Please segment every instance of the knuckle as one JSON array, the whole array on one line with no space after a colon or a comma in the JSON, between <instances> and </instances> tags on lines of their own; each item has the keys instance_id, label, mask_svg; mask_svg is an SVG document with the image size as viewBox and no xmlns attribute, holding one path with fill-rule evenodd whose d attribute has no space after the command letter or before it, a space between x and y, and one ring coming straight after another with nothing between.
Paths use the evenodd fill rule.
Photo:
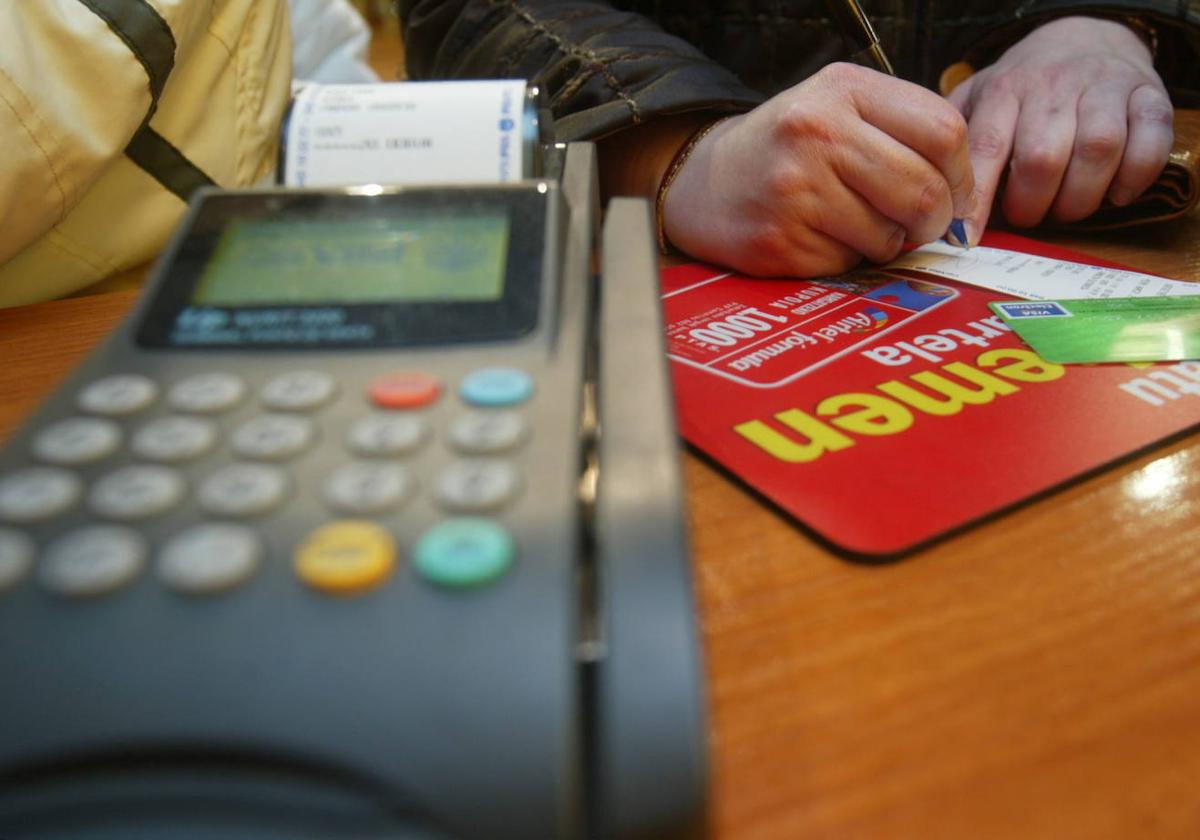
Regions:
<instances>
[{"instance_id":1,"label":"knuckle","mask_svg":"<svg viewBox=\"0 0 1200 840\"><path fill-rule=\"evenodd\" d=\"M1007 155L1008 145L1006 136L995 128L990 127L977 130L970 135L969 150L972 158L988 160L997 160Z\"/></svg>"},{"instance_id":2,"label":"knuckle","mask_svg":"<svg viewBox=\"0 0 1200 840\"><path fill-rule=\"evenodd\" d=\"M1174 120L1174 112L1170 101L1157 90L1150 89L1152 93L1141 95L1131 109L1131 116L1140 121L1167 126L1173 126Z\"/></svg>"},{"instance_id":3,"label":"knuckle","mask_svg":"<svg viewBox=\"0 0 1200 840\"><path fill-rule=\"evenodd\" d=\"M906 240L907 236L905 229L900 224L893 224L884 234L873 250L873 253L866 255L874 262L883 263L891 260L899 254Z\"/></svg>"},{"instance_id":4,"label":"knuckle","mask_svg":"<svg viewBox=\"0 0 1200 840\"><path fill-rule=\"evenodd\" d=\"M947 184L940 179L929 179L921 188L913 207L915 227L919 229L939 215L939 211L950 203L950 196Z\"/></svg>"},{"instance_id":5,"label":"knuckle","mask_svg":"<svg viewBox=\"0 0 1200 840\"><path fill-rule=\"evenodd\" d=\"M771 269L787 256L789 249L789 239L783 226L774 221L763 221L750 228L745 235L742 245L747 267L755 273L761 274L770 273Z\"/></svg>"},{"instance_id":6,"label":"knuckle","mask_svg":"<svg viewBox=\"0 0 1200 840\"><path fill-rule=\"evenodd\" d=\"M1057 152L1049 146L1037 145L1014 153L1012 160L1012 169L1014 174L1034 180L1041 180L1055 178L1063 167L1063 162Z\"/></svg>"},{"instance_id":7,"label":"knuckle","mask_svg":"<svg viewBox=\"0 0 1200 840\"><path fill-rule=\"evenodd\" d=\"M775 126L777 139L784 144L791 145L799 141L809 142L832 143L834 139L834 132L831 120L824 118L821 109L812 107L811 103L798 102L791 105L781 113Z\"/></svg>"},{"instance_id":8,"label":"knuckle","mask_svg":"<svg viewBox=\"0 0 1200 840\"><path fill-rule=\"evenodd\" d=\"M862 68L857 65L846 62L834 62L823 67L815 76L822 82L840 88L855 84L861 77Z\"/></svg>"},{"instance_id":9,"label":"knuckle","mask_svg":"<svg viewBox=\"0 0 1200 840\"><path fill-rule=\"evenodd\" d=\"M774 165L762 174L760 202L767 206L782 206L797 195L805 194L811 191L811 187L807 184L802 172L798 167L787 165Z\"/></svg>"},{"instance_id":10,"label":"knuckle","mask_svg":"<svg viewBox=\"0 0 1200 840\"><path fill-rule=\"evenodd\" d=\"M833 275L842 274L853 269L862 262L862 255L851 252L841 252L828 258L828 267L823 267L815 274L826 275Z\"/></svg>"},{"instance_id":11,"label":"knuckle","mask_svg":"<svg viewBox=\"0 0 1200 840\"><path fill-rule=\"evenodd\" d=\"M1105 125L1082 133L1075 147L1075 155L1082 161L1086 163L1101 163L1109 161L1118 156L1122 151L1125 141L1125 133L1114 125Z\"/></svg>"},{"instance_id":12,"label":"knuckle","mask_svg":"<svg viewBox=\"0 0 1200 840\"><path fill-rule=\"evenodd\" d=\"M838 230L842 221L840 209L834 202L827 202L814 200L804 209L801 216L803 224L810 229L824 233L828 235Z\"/></svg>"},{"instance_id":13,"label":"knuckle","mask_svg":"<svg viewBox=\"0 0 1200 840\"><path fill-rule=\"evenodd\" d=\"M937 148L947 155L951 154L966 143L968 138L968 129L967 124L961 113L951 108L942 110L938 115L934 117L930 127L931 135Z\"/></svg>"},{"instance_id":14,"label":"knuckle","mask_svg":"<svg viewBox=\"0 0 1200 840\"><path fill-rule=\"evenodd\" d=\"M1015 97L1019 98L1024 91L1027 84L1024 73L1019 69L1014 69L992 75L987 81L988 94L995 95Z\"/></svg>"},{"instance_id":15,"label":"knuckle","mask_svg":"<svg viewBox=\"0 0 1200 840\"><path fill-rule=\"evenodd\" d=\"M864 256L855 249L841 243L828 241L820 242L809 241L799 243L790 253L781 273L801 277L825 277L838 275L853 269L861 263Z\"/></svg>"}]
</instances>

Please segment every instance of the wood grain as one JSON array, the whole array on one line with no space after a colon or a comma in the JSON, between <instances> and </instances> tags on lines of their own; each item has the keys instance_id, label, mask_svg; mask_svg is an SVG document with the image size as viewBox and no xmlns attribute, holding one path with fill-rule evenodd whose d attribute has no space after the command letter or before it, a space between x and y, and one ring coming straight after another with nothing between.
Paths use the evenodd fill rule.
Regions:
<instances>
[{"instance_id":1,"label":"wood grain","mask_svg":"<svg viewBox=\"0 0 1200 840\"><path fill-rule=\"evenodd\" d=\"M1200 435L1192 434L888 566L865 566L840 559L701 459L689 457L687 474L701 613L710 679L714 766L712 812L715 837L749 840L801 838L1194 838L1200 836L1200 799L1192 789L1200 775ZM1175 278L1200 279L1200 220L1194 217L1159 228L1094 236L1041 236L1045 240Z\"/></svg>"},{"instance_id":2,"label":"wood grain","mask_svg":"<svg viewBox=\"0 0 1200 840\"><path fill-rule=\"evenodd\" d=\"M88 352L107 334L138 298L136 290L80 297L9 309L0 309L0 441L5 440L16 426Z\"/></svg>"}]
</instances>

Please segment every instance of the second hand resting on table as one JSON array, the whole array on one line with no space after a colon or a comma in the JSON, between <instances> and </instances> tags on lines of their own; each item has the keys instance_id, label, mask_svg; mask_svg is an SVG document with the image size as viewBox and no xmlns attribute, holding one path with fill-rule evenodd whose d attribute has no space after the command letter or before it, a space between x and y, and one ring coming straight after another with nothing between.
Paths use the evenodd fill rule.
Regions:
<instances>
[{"instance_id":1,"label":"second hand resting on table","mask_svg":"<svg viewBox=\"0 0 1200 840\"><path fill-rule=\"evenodd\" d=\"M723 121L698 141L671 184L660 209L666 239L688 255L752 274L814 276L841 273L865 259L884 263L897 255L906 241L924 243L943 237L952 218L963 218L972 244L982 235L998 193L998 206L1010 224L1027 228L1046 218L1063 223L1085 218L1105 199L1125 205L1146 189L1163 169L1173 140L1171 104L1146 45L1133 29L1116 21L1075 17L1056 20L1034 30L944 98L917 85L854 65L835 63L749 112ZM684 114L651 122L600 142L606 193L653 196L675 150L712 117Z\"/></svg>"}]
</instances>

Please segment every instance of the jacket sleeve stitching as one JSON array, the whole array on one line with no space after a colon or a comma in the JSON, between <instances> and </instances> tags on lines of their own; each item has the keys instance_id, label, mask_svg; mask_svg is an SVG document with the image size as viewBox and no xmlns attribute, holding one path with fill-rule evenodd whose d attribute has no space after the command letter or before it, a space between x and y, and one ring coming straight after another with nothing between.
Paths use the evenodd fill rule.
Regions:
<instances>
[{"instance_id":1,"label":"jacket sleeve stitching","mask_svg":"<svg viewBox=\"0 0 1200 840\"><path fill-rule=\"evenodd\" d=\"M599 68L589 65L586 69L576 75L570 82L563 87L555 98L557 100L566 100L572 97L593 78L600 72ZM640 118L636 104L630 108L634 113L634 122L640 122ZM622 100L629 99L623 95Z\"/></svg>"},{"instance_id":2,"label":"jacket sleeve stitching","mask_svg":"<svg viewBox=\"0 0 1200 840\"><path fill-rule=\"evenodd\" d=\"M231 57L234 53L234 49L230 44L226 42L221 33L218 32L216 23L217 15L217 10L214 4L209 10L209 21L206 27L206 33L222 46Z\"/></svg>"},{"instance_id":3,"label":"jacket sleeve stitching","mask_svg":"<svg viewBox=\"0 0 1200 840\"><path fill-rule=\"evenodd\" d=\"M592 76L601 73L607 85L629 109L636 124L642 122L642 115L636 102L624 89L620 81L611 71L607 63L593 51L569 43L538 20L527 10L517 4L516 0L502 0L503 4L510 8L514 14L554 44L562 54L584 59L587 63L590 74L576 82L571 89L576 89L587 81Z\"/></svg>"},{"instance_id":4,"label":"jacket sleeve stitching","mask_svg":"<svg viewBox=\"0 0 1200 840\"><path fill-rule=\"evenodd\" d=\"M242 33L238 41L236 53L231 53L235 75L235 123L238 129L236 133L234 178L235 182L252 166L251 161L247 160L249 152L247 139L251 134L254 114L261 106L258 94L263 93L249 82L255 72L256 57L252 48L251 34L258 29L255 17L261 10L258 3L249 8Z\"/></svg>"},{"instance_id":5,"label":"jacket sleeve stitching","mask_svg":"<svg viewBox=\"0 0 1200 840\"><path fill-rule=\"evenodd\" d=\"M86 252L75 245L56 225L46 233L44 240L46 244L58 250L66 256L84 265L95 275L97 280L116 271L116 267L111 260L91 260Z\"/></svg>"},{"instance_id":6,"label":"jacket sleeve stitching","mask_svg":"<svg viewBox=\"0 0 1200 840\"><path fill-rule=\"evenodd\" d=\"M537 29L531 27L524 35L521 41L511 50L503 61L504 75L511 77L519 77L520 73L517 69L519 64L538 44L541 36Z\"/></svg>"},{"instance_id":7,"label":"jacket sleeve stitching","mask_svg":"<svg viewBox=\"0 0 1200 840\"><path fill-rule=\"evenodd\" d=\"M52 176L59 198L59 211L56 218L60 220L65 216L67 203L66 193L52 158L40 141L37 135L24 118L21 112L0 89L0 98L12 112L19 123L43 157ZM0 73L14 90L18 90L13 79L1 68Z\"/></svg>"},{"instance_id":8,"label":"jacket sleeve stitching","mask_svg":"<svg viewBox=\"0 0 1200 840\"><path fill-rule=\"evenodd\" d=\"M600 68L590 64L587 70L576 75L558 94L555 100L568 99L573 96L599 72ZM611 66L621 62L633 62L656 58L664 54L651 52L629 52L613 59L606 66ZM636 111L636 102L635 104L635 122L640 121L640 111ZM700 64L699 60L685 63L694 64Z\"/></svg>"}]
</instances>

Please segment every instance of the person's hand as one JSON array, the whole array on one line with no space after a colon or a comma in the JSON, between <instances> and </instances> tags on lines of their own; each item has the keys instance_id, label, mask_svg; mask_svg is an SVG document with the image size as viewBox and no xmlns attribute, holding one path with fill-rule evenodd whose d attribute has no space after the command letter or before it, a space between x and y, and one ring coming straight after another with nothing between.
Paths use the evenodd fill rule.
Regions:
<instances>
[{"instance_id":1,"label":"person's hand","mask_svg":"<svg viewBox=\"0 0 1200 840\"><path fill-rule=\"evenodd\" d=\"M1154 70L1151 54L1136 33L1120 22L1076 17L1060 19L1039 27L1003 54L1000 59L956 87L948 98L968 120L972 163L980 201L966 221L971 239L976 239L985 227L1002 175L1008 170L1000 205L1005 218L1016 227L1033 226L1047 217L1060 223L1082 219L1097 209L1106 195L1113 204L1126 205L1150 186L1165 165L1173 140L1173 110L1162 82Z\"/></svg>"},{"instance_id":2,"label":"person's hand","mask_svg":"<svg viewBox=\"0 0 1200 840\"><path fill-rule=\"evenodd\" d=\"M973 186L965 120L945 99L923 88L856 65L833 64L750 112L722 122L697 144L670 187L663 204L664 231L672 244L693 256L754 274L811 276L841 273L866 259L884 263L897 255L906 240L921 243L943 237L951 220L972 210Z\"/></svg>"}]
</instances>

